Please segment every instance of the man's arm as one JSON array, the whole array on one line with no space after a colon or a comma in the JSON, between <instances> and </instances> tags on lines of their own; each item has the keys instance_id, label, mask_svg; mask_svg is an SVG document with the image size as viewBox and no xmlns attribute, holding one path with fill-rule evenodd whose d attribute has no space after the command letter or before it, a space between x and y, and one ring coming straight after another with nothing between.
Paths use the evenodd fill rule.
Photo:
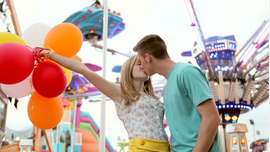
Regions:
<instances>
[{"instance_id":1,"label":"man's arm","mask_svg":"<svg viewBox=\"0 0 270 152\"><path fill-rule=\"evenodd\" d=\"M200 127L198 135L198 139L196 144L193 150L193 152L208 152L214 140L220 121L219 115L214 102L213 99L208 99L200 104L196 107L198 111L202 117L202 121Z\"/></svg>"},{"instance_id":2,"label":"man's arm","mask_svg":"<svg viewBox=\"0 0 270 152\"><path fill-rule=\"evenodd\" d=\"M200 69L194 66L190 66L188 67L182 71L183 75L180 80L182 85L184 89L184 93L189 97L196 107L198 111L202 118L198 134L198 136L196 144L193 150L193 152L208 152L214 140L220 120L218 112L215 103L212 98L213 98L213 96L206 77L204 72Z\"/></svg>"}]
</instances>

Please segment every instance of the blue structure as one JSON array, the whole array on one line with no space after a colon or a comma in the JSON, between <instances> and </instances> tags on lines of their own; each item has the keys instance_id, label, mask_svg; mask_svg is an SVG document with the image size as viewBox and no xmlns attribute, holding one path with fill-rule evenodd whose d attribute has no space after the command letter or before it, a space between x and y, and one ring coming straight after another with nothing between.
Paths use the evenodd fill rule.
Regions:
<instances>
[{"instance_id":1,"label":"blue structure","mask_svg":"<svg viewBox=\"0 0 270 152\"><path fill-rule=\"evenodd\" d=\"M181 56L188 57L192 57L192 52L190 51L185 51L181 53Z\"/></svg>"},{"instance_id":2,"label":"blue structure","mask_svg":"<svg viewBox=\"0 0 270 152\"><path fill-rule=\"evenodd\" d=\"M234 57L236 53L237 47L237 43L235 38L234 35L230 35L230 36L221 37L217 36L211 37L205 40L205 43L206 49L209 53L209 56L212 61L212 65L214 66L216 72L217 71L219 70L226 71L231 67L229 67L229 63ZM206 59L202 54L202 52L200 48L197 43L198 42L194 42L194 45L192 51L192 55L196 60L197 64L199 65L201 69L207 69L207 66Z\"/></svg>"},{"instance_id":3,"label":"blue structure","mask_svg":"<svg viewBox=\"0 0 270 152\"><path fill-rule=\"evenodd\" d=\"M119 73L121 72L122 65L117 65L113 67L112 72Z\"/></svg>"},{"instance_id":4,"label":"blue structure","mask_svg":"<svg viewBox=\"0 0 270 152\"><path fill-rule=\"evenodd\" d=\"M102 41L103 29L103 16L104 12L102 8L97 8L88 6L77 12L68 17L64 22L68 22L73 24L77 26L81 31L84 37L84 41L86 41L94 35L98 36L98 41ZM109 10L108 15L108 38L111 38L122 32L125 28L125 23L123 23L123 19L120 17L120 13L116 13L115 11L111 12Z\"/></svg>"}]
</instances>

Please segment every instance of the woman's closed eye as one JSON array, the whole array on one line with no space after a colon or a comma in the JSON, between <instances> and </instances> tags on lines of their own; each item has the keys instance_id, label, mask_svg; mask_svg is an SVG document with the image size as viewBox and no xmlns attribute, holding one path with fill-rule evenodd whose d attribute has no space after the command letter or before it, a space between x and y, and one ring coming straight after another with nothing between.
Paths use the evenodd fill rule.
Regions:
<instances>
[{"instance_id":1,"label":"woman's closed eye","mask_svg":"<svg viewBox=\"0 0 270 152\"><path fill-rule=\"evenodd\" d=\"M141 63L142 62L138 61L134 64L137 65L141 65Z\"/></svg>"},{"instance_id":2,"label":"woman's closed eye","mask_svg":"<svg viewBox=\"0 0 270 152\"><path fill-rule=\"evenodd\" d=\"M136 65L141 65L141 64L140 60L137 60L136 63Z\"/></svg>"}]
</instances>

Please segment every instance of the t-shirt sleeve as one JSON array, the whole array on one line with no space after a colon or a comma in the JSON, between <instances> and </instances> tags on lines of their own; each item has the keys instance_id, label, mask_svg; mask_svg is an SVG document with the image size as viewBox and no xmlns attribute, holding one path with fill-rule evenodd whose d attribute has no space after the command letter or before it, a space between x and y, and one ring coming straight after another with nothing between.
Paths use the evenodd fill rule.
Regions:
<instances>
[{"instance_id":1,"label":"t-shirt sleeve","mask_svg":"<svg viewBox=\"0 0 270 152\"><path fill-rule=\"evenodd\" d=\"M200 69L194 66L195 67L191 66L186 68L182 71L180 82L185 94L191 99L195 106L197 106L201 103L208 99L212 98L213 100L213 96L206 77L204 72Z\"/></svg>"}]
</instances>

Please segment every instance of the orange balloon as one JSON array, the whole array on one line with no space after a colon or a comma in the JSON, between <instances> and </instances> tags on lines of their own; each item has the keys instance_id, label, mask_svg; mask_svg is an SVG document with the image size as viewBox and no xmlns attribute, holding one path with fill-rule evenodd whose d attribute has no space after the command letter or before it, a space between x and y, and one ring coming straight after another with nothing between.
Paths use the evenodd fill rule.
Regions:
<instances>
[{"instance_id":1,"label":"orange balloon","mask_svg":"<svg viewBox=\"0 0 270 152\"><path fill-rule=\"evenodd\" d=\"M32 95L28 104L28 115L30 120L33 124L35 126L41 129L49 129L53 128L59 124L63 116L63 105L61 100L60 97L48 98L42 96L35 91Z\"/></svg>"},{"instance_id":2,"label":"orange balloon","mask_svg":"<svg viewBox=\"0 0 270 152\"><path fill-rule=\"evenodd\" d=\"M47 34L44 41L44 47L51 49L56 53L60 55L65 57L70 58L77 54L77 53L80 49L83 41L83 36L79 28L76 26L70 23L62 23L53 27Z\"/></svg>"}]
</instances>

